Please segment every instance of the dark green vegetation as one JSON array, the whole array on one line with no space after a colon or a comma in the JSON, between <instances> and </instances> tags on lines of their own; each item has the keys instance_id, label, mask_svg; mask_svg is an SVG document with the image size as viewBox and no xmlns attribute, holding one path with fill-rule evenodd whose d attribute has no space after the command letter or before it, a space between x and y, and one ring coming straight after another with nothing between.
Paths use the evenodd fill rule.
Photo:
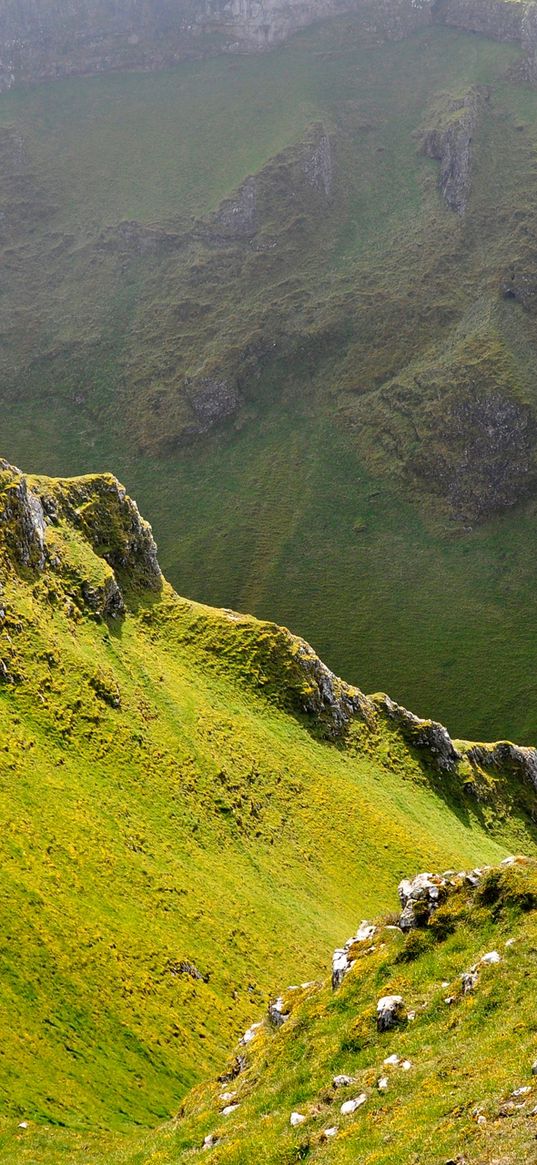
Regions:
<instances>
[{"instance_id":1,"label":"dark green vegetation","mask_svg":"<svg viewBox=\"0 0 537 1165\"><path fill-rule=\"evenodd\" d=\"M1 646L0 657L1 942L0 1082L6 1162L20 1159L12 1134L19 1121L83 1130L80 1140L47 1131L21 1144L21 1160L47 1160L33 1145L52 1142L51 1161L88 1144L89 1129L127 1130L135 1124L152 1126L174 1114L187 1088L221 1067L241 1030L259 1014L275 984L317 975L329 950L362 916L388 906L394 882L417 866L464 866L534 847L534 787L524 753L455 753L429 722L419 724L378 698L370 699L330 676L303 642L274 625L179 599L159 575L150 530L112 477L24 479L3 462L0 479Z\"/></svg>"},{"instance_id":2,"label":"dark green vegetation","mask_svg":"<svg viewBox=\"0 0 537 1165\"><path fill-rule=\"evenodd\" d=\"M369 687L384 687L405 704L440 718L460 735L537 740L535 639L527 634L536 614L533 561L536 537L535 277L537 94L511 77L518 49L437 26L399 43L369 43L358 16L329 21L262 58L219 57L160 74L97 77L12 92L0 98L0 201L2 237L2 438L13 459L53 474L111 467L122 475L155 523L164 569L182 593L282 621L310 638L331 667ZM437 187L442 164L431 157L451 132L459 173L452 205L466 204L464 216L449 208ZM463 122L468 117L472 142L465 172Z\"/></svg>"}]
</instances>

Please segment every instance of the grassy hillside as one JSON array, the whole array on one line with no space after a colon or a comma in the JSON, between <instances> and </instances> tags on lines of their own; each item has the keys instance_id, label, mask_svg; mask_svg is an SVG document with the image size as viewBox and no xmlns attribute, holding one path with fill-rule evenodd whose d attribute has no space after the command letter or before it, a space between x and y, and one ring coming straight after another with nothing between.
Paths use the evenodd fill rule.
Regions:
<instances>
[{"instance_id":1,"label":"grassy hillside","mask_svg":"<svg viewBox=\"0 0 537 1165\"><path fill-rule=\"evenodd\" d=\"M396 915L378 918L372 939L355 943L351 952L355 964L335 992L326 979L284 989L282 1001L289 1018L278 1028L265 1017L247 1048L238 1048L244 1062L239 1076L199 1087L187 1097L176 1119L152 1133L124 1136L87 1136L59 1130L5 1127L0 1149L1 1161L85 1162L89 1165L192 1161L206 1144L204 1156L213 1163L293 1163L297 1161L405 1165L411 1160L464 1162L481 1165L499 1160L511 1165L534 1161L537 1084L532 1070L537 1048L533 1010L537 885L535 863L519 858L519 865L485 871L476 888L460 877L452 878L446 899L420 928L404 935L393 925ZM377 1002L392 993L403 998L402 1020L390 1030L376 1031ZM353 1113L340 1112L343 1104L360 1097L361 1103ZM470 973L474 980L466 990L461 977ZM303 1119L293 1127L290 1122L292 1112ZM334 1085L339 1076L348 1083Z\"/></svg>"},{"instance_id":2,"label":"grassy hillside","mask_svg":"<svg viewBox=\"0 0 537 1165\"><path fill-rule=\"evenodd\" d=\"M385 688L403 703L448 722L459 735L535 740L535 646L526 633L536 607L531 564L535 539L535 327L533 305L537 94L515 80L516 48L436 26L400 43L379 43L356 18L345 17L304 32L267 56L189 62L168 73L85 78L3 94L0 99L2 270L2 436L14 459L58 475L112 467L128 480L155 524L165 571L182 593L284 622L309 638L336 671L371 688ZM445 203L437 187L441 163L430 158L430 135L458 125L465 100L476 103L466 214L461 217ZM241 192L246 177L255 176L255 211Z\"/></svg>"},{"instance_id":3,"label":"grassy hillside","mask_svg":"<svg viewBox=\"0 0 537 1165\"><path fill-rule=\"evenodd\" d=\"M222 1065L241 1031L260 1013L276 984L319 975L329 949L365 914L387 908L394 882L418 865L442 868L498 860L508 851L534 849L534 791L529 753L459 751L429 722L417 722L379 697L368 698L333 677L304 643L275 625L179 599L159 573L150 529L113 477L25 478L3 462L0 480L1 635L0 696L1 897L0 1092L8 1157L15 1160L11 1130L21 1121L82 1130L80 1145L87 1145L87 1130L153 1126L173 1114L186 1090Z\"/></svg>"}]
</instances>

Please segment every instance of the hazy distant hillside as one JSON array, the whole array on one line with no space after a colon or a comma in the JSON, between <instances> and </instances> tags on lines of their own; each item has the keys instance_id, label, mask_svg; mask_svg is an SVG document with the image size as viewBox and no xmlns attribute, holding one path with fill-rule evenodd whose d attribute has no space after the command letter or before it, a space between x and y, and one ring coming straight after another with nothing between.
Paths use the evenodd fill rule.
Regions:
<instances>
[{"instance_id":1,"label":"hazy distant hillside","mask_svg":"<svg viewBox=\"0 0 537 1165\"><path fill-rule=\"evenodd\" d=\"M461 735L537 737L534 707L536 648L526 631L535 610L535 320L533 306L537 93L515 79L520 49L435 25L399 42L383 42L355 15L317 26L268 54L187 62L173 71L70 80L4 94L0 100L2 175L2 434L13 458L49 472L113 468L127 478L154 522L166 571L184 594L284 621L312 639L332 667L371 688L385 687L405 704L448 721Z\"/></svg>"}]
</instances>

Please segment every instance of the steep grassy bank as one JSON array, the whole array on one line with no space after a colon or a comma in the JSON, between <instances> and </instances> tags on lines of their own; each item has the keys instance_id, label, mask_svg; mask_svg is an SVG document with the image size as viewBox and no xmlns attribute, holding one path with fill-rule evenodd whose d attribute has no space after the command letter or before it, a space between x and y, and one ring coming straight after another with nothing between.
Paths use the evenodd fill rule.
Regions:
<instances>
[{"instance_id":1,"label":"steep grassy bank","mask_svg":"<svg viewBox=\"0 0 537 1165\"><path fill-rule=\"evenodd\" d=\"M4 463L0 484L0 523L2 587L0 761L2 896L0 1095L4 1116L84 1129L153 1125L173 1113L187 1088L218 1068L242 1029L256 1016L277 982L319 974L327 949L365 913L387 907L392 883L416 865L470 865L534 846L534 791L530 754L457 754L443 735L335 680L302 642L274 625L180 600L159 575L150 530L113 478L25 479Z\"/></svg>"},{"instance_id":2,"label":"steep grassy bank","mask_svg":"<svg viewBox=\"0 0 537 1165\"><path fill-rule=\"evenodd\" d=\"M537 1047L533 1006L537 888L535 865L522 859L518 865L482 872L477 886L453 876L445 900L418 929L404 935L393 925L396 915L377 919L371 937L352 945L353 966L335 992L327 979L283 990L281 1004L288 1016L282 1027L263 1020L246 1048L239 1048L244 1064L238 1076L197 1088L187 1097L176 1120L147 1135L96 1137L58 1130L5 1127L0 1142L0 1160L56 1165L65 1160L93 1165L114 1161L121 1165L192 1161L201 1153L213 1163L289 1165L299 1161L404 1165L413 1160L487 1165L500 1159L508 1165L529 1165L535 1158L537 1084L532 1073ZM402 1015L390 1030L377 1031L377 1002L391 994L402 998ZM360 1098L355 1111L340 1111L347 1102Z\"/></svg>"}]
</instances>

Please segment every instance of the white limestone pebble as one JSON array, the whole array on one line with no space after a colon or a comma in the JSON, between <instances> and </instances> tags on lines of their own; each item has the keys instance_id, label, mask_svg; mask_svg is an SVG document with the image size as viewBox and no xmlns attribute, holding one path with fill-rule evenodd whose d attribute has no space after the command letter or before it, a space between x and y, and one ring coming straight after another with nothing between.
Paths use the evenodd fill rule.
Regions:
<instances>
[{"instance_id":1,"label":"white limestone pebble","mask_svg":"<svg viewBox=\"0 0 537 1165\"><path fill-rule=\"evenodd\" d=\"M233 1112L239 1107L238 1104L231 1104L225 1106L222 1110L222 1115L225 1116L229 1115Z\"/></svg>"},{"instance_id":2,"label":"white limestone pebble","mask_svg":"<svg viewBox=\"0 0 537 1165\"><path fill-rule=\"evenodd\" d=\"M487 953L480 959L480 963L484 965L490 965L497 964L501 961L501 957L498 951L494 950Z\"/></svg>"},{"instance_id":3,"label":"white limestone pebble","mask_svg":"<svg viewBox=\"0 0 537 1165\"><path fill-rule=\"evenodd\" d=\"M293 1111L290 1116L290 1126L295 1127L305 1122L306 1118L303 1114Z\"/></svg>"},{"instance_id":4,"label":"white limestone pebble","mask_svg":"<svg viewBox=\"0 0 537 1165\"><path fill-rule=\"evenodd\" d=\"M359 1096L351 1100L344 1102L341 1106L340 1111L342 1115L348 1115L353 1113L367 1101L367 1094L362 1092Z\"/></svg>"}]
</instances>

